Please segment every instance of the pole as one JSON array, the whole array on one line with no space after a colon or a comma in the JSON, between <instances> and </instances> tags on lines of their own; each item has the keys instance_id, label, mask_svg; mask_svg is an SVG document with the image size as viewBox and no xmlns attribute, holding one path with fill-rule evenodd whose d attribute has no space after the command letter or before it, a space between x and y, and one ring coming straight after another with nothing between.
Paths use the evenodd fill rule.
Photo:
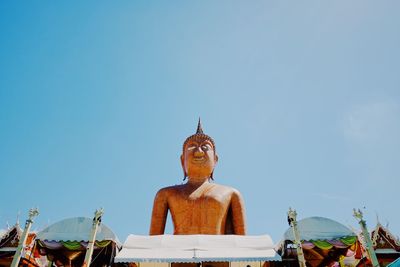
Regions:
<instances>
[{"instance_id":1,"label":"pole","mask_svg":"<svg viewBox=\"0 0 400 267\"><path fill-rule=\"evenodd\" d=\"M92 228L88 242L88 244L86 250L85 258L84 260L83 267L89 267L91 263L91 260L94 248L94 244L96 239L96 235L97 233L98 227L101 223L101 218L104 213L104 210L101 208L100 210L96 210L95 213L93 220Z\"/></svg>"},{"instance_id":2,"label":"pole","mask_svg":"<svg viewBox=\"0 0 400 267\"><path fill-rule=\"evenodd\" d=\"M306 267L306 263L303 252L300 237L299 232L297 227L297 223L296 216L297 218L297 213L296 211L289 208L288 215L288 222L293 231L294 239L294 244L296 247L297 254L299 265L301 267Z\"/></svg>"},{"instance_id":3,"label":"pole","mask_svg":"<svg viewBox=\"0 0 400 267\"><path fill-rule=\"evenodd\" d=\"M363 214L360 209L356 210L357 209L353 209L353 215L358 221L360 225L365 242L367 247L367 251L370 259L372 263L373 267L379 267L379 263L376 256L375 251L374 251L371 239L367 229L366 222L363 218Z\"/></svg>"},{"instance_id":4,"label":"pole","mask_svg":"<svg viewBox=\"0 0 400 267\"><path fill-rule=\"evenodd\" d=\"M39 213L38 209L37 208L33 209L33 208L29 210L29 215L27 220L26 221L24 230L21 237L10 267L17 267L19 264L21 257L22 251L26 244L25 244L31 227L33 223L33 218L37 216Z\"/></svg>"}]
</instances>

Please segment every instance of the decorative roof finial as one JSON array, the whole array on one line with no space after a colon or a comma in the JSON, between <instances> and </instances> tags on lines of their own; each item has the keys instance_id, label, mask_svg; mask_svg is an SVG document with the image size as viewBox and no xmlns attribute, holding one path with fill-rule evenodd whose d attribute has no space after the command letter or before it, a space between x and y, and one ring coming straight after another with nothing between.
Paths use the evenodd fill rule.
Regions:
<instances>
[{"instance_id":1,"label":"decorative roof finial","mask_svg":"<svg viewBox=\"0 0 400 267\"><path fill-rule=\"evenodd\" d=\"M381 225L379 218L379 216L377 212L376 213L376 217L377 225Z\"/></svg>"},{"instance_id":2,"label":"decorative roof finial","mask_svg":"<svg viewBox=\"0 0 400 267\"><path fill-rule=\"evenodd\" d=\"M19 221L20 217L20 211L18 211L16 221L16 225L19 225L20 223L20 219Z\"/></svg>"},{"instance_id":3,"label":"decorative roof finial","mask_svg":"<svg viewBox=\"0 0 400 267\"><path fill-rule=\"evenodd\" d=\"M196 134L204 134L201 123L201 121L200 117L199 117L197 129Z\"/></svg>"}]
</instances>

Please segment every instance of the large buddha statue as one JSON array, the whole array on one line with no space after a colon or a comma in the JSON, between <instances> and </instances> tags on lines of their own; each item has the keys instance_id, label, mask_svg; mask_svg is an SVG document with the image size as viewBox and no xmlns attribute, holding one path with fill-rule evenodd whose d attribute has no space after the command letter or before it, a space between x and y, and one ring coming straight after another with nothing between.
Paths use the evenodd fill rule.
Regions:
<instances>
[{"instance_id":1,"label":"large buddha statue","mask_svg":"<svg viewBox=\"0 0 400 267\"><path fill-rule=\"evenodd\" d=\"M246 229L244 202L239 192L235 189L230 187L217 184L213 182L213 172L218 160L213 139L209 136L204 134L199 120L197 131L194 135L188 137L183 144L183 152L181 156L181 162L184 173L184 180L188 180L184 184L161 188L155 197L151 220L150 235L159 235L164 233L168 210L170 211L174 228L174 234L210 234L214 235L229 234L246 235Z\"/></svg>"}]
</instances>

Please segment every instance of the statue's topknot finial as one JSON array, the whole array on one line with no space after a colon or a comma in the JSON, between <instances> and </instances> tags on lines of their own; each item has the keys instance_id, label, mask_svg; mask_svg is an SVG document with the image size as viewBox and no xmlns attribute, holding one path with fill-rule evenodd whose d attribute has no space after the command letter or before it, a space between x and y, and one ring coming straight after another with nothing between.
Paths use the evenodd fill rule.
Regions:
<instances>
[{"instance_id":1,"label":"statue's topknot finial","mask_svg":"<svg viewBox=\"0 0 400 267\"><path fill-rule=\"evenodd\" d=\"M196 134L204 134L201 123L201 121L200 117L199 117L197 129Z\"/></svg>"}]
</instances>

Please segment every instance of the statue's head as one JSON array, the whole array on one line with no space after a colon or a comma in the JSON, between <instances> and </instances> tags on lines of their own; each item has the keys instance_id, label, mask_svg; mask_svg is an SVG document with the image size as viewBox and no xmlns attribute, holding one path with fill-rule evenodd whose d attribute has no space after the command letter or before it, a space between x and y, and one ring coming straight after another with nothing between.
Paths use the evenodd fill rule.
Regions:
<instances>
[{"instance_id":1,"label":"statue's head","mask_svg":"<svg viewBox=\"0 0 400 267\"><path fill-rule=\"evenodd\" d=\"M199 120L198 125L196 133L188 137L185 141L183 145L183 151L181 156L181 160L182 166L184 173L184 179L189 176L189 179L202 178L206 177L213 179L213 174L214 168L217 163L218 159L215 149L215 145L214 140L203 132L201 124L200 119Z\"/></svg>"}]
</instances>

